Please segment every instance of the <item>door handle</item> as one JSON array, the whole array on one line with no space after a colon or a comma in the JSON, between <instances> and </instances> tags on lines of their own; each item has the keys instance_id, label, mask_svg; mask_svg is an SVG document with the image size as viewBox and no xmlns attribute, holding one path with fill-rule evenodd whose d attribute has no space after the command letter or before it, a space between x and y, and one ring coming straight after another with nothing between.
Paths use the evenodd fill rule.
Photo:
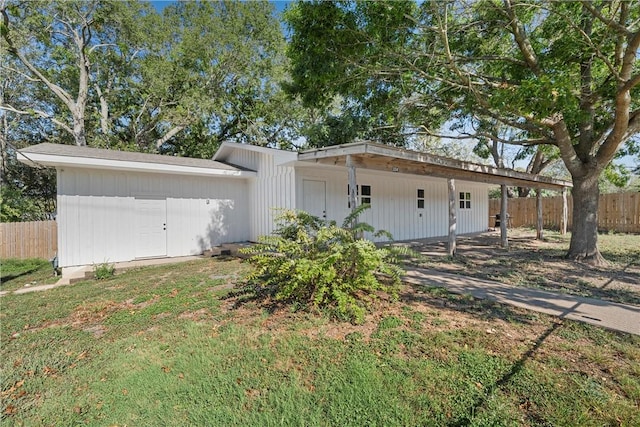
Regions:
<instances>
[{"instance_id":1,"label":"door handle","mask_svg":"<svg viewBox=\"0 0 640 427\"><path fill-rule=\"evenodd\" d=\"M164 223L163 226L163 231L166 230L166 223Z\"/></svg>"}]
</instances>

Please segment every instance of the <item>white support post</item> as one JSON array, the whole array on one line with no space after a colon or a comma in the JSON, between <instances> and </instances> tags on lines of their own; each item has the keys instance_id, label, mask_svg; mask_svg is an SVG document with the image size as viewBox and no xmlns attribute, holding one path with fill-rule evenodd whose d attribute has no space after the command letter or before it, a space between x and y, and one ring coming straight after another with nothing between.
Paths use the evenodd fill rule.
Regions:
<instances>
[{"instance_id":1,"label":"white support post","mask_svg":"<svg viewBox=\"0 0 640 427\"><path fill-rule=\"evenodd\" d=\"M501 246L506 249L508 249L508 238L507 234L508 214L508 199L507 186L503 184L501 187L501 208L500 219L501 241Z\"/></svg>"},{"instance_id":2,"label":"white support post","mask_svg":"<svg viewBox=\"0 0 640 427\"><path fill-rule=\"evenodd\" d=\"M448 256L453 257L456 251L456 238L457 218L456 193L455 187L455 183L454 179L447 179L448 190L449 208L449 222L448 243L447 247L448 251Z\"/></svg>"},{"instance_id":3,"label":"white support post","mask_svg":"<svg viewBox=\"0 0 640 427\"><path fill-rule=\"evenodd\" d=\"M357 198L357 192L356 169L352 159L351 155L346 155L346 166L348 170L349 197L349 203L351 211L355 210L357 206L356 204Z\"/></svg>"},{"instance_id":4,"label":"white support post","mask_svg":"<svg viewBox=\"0 0 640 427\"><path fill-rule=\"evenodd\" d=\"M560 232L563 236L567 233L568 221L568 213L567 192L567 188L563 186L562 191L562 216L560 228Z\"/></svg>"},{"instance_id":5,"label":"white support post","mask_svg":"<svg viewBox=\"0 0 640 427\"><path fill-rule=\"evenodd\" d=\"M536 191L536 208L537 212L536 235L536 240L543 240L543 216L542 197L542 193L539 187Z\"/></svg>"}]
</instances>

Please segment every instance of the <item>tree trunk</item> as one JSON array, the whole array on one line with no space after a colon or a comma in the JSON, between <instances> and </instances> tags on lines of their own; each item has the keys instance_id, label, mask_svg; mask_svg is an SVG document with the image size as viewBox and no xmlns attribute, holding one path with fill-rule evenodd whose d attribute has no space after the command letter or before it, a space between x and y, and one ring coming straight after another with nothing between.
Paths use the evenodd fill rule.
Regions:
<instances>
[{"instance_id":1,"label":"tree trunk","mask_svg":"<svg viewBox=\"0 0 640 427\"><path fill-rule=\"evenodd\" d=\"M76 146L85 146L87 145L85 133L84 112L82 114L78 113L74 114L73 119L73 135L75 142Z\"/></svg>"},{"instance_id":2,"label":"tree trunk","mask_svg":"<svg viewBox=\"0 0 640 427\"><path fill-rule=\"evenodd\" d=\"M573 260L582 261L594 266L606 266L607 262L602 256L597 246L598 230L598 208L599 196L598 179L599 173L593 173L583 177L574 177L572 194L573 198L573 214L570 246L566 257Z\"/></svg>"}]
</instances>

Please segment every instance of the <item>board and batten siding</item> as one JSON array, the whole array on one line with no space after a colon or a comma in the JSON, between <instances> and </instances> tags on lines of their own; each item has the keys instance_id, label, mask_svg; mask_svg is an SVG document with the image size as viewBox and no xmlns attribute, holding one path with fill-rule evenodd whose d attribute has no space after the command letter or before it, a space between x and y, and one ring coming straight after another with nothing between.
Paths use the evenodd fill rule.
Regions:
<instances>
[{"instance_id":1,"label":"board and batten siding","mask_svg":"<svg viewBox=\"0 0 640 427\"><path fill-rule=\"evenodd\" d=\"M358 169L356 173L358 186L371 185L371 208L365 211L360 219L376 228L390 232L395 240L405 240L444 236L448 235L448 195L446 179L385 173ZM304 199L303 188L303 180L325 181L326 185L326 205L327 219L334 220L340 224L349 213L347 190L347 172L345 168L322 166L324 167L297 167L297 191L298 209L305 209L302 205ZM457 233L462 234L486 231L488 200L488 185L456 180L456 204L459 208L459 192L471 194L471 209L458 209ZM418 189L424 190L424 208L418 208Z\"/></svg>"},{"instance_id":2,"label":"board and batten siding","mask_svg":"<svg viewBox=\"0 0 640 427\"><path fill-rule=\"evenodd\" d=\"M264 150L258 151L247 149L236 149L229 155L225 161L231 164L257 171L257 177L249 179L249 208L250 212L249 225L250 233L249 240L257 241L260 236L272 233L274 226L274 218L277 214L277 209L295 209L295 171L293 167L280 165L280 163L287 160L284 156L291 157L296 155L293 153Z\"/></svg>"},{"instance_id":3,"label":"board and batten siding","mask_svg":"<svg viewBox=\"0 0 640 427\"><path fill-rule=\"evenodd\" d=\"M211 247L223 243L245 241L250 237L246 225L248 221L248 183L245 179L195 177L152 173L128 173L77 168L58 169L58 250L59 262L61 267L133 260L136 256L136 206L136 198L166 200L166 256L181 256L198 254Z\"/></svg>"}]
</instances>

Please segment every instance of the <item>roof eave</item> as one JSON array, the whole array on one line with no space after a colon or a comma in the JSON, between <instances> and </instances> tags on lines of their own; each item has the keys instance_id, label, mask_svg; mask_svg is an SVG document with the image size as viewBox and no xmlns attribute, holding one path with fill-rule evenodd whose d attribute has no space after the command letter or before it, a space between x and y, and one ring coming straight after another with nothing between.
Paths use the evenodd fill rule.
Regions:
<instances>
[{"instance_id":1,"label":"roof eave","mask_svg":"<svg viewBox=\"0 0 640 427\"><path fill-rule=\"evenodd\" d=\"M177 165L158 163L116 160L73 156L68 156L37 153L29 153L25 154L18 151L17 158L20 162L31 165L35 164L40 165L59 168L63 167L88 168L106 170L111 170L185 175L202 176L217 176L233 178L252 178L257 176L256 172L213 168L205 168L194 166Z\"/></svg>"}]
</instances>

